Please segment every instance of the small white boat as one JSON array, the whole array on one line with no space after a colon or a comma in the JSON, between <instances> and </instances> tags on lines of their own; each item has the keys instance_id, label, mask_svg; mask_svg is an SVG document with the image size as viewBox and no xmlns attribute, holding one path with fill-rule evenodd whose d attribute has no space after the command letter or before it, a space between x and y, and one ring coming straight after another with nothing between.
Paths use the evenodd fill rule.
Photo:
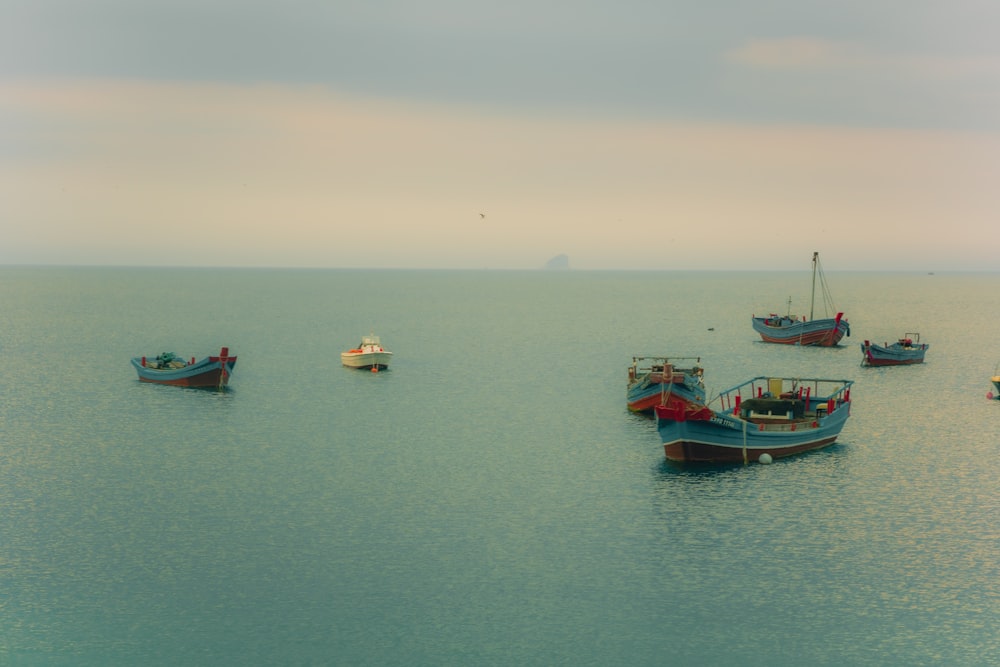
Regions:
<instances>
[{"instance_id":1,"label":"small white boat","mask_svg":"<svg viewBox=\"0 0 1000 667\"><path fill-rule=\"evenodd\" d=\"M364 337L358 347L341 353L342 365L353 368L362 368L370 369L374 372L388 368L392 353L382 347L379 337L372 334Z\"/></svg>"}]
</instances>

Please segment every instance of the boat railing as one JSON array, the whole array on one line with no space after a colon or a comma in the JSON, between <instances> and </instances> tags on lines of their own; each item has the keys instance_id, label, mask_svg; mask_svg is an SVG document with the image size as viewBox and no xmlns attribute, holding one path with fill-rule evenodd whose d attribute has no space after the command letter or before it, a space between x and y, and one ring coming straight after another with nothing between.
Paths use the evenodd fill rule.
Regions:
<instances>
[{"instance_id":1,"label":"boat railing","mask_svg":"<svg viewBox=\"0 0 1000 667\"><path fill-rule=\"evenodd\" d=\"M694 366L701 361L699 356L673 356L669 357L661 356L633 356L632 361L632 366L642 371L650 371L653 367L668 364L677 367L684 365L677 362L688 362L687 365ZM648 361L647 365L640 367L640 363Z\"/></svg>"},{"instance_id":2,"label":"boat railing","mask_svg":"<svg viewBox=\"0 0 1000 667\"><path fill-rule=\"evenodd\" d=\"M632 363L628 370L629 383L633 383L641 380L643 388L653 383L662 383L681 382L686 375L696 376L700 380L704 372L700 365L700 357L696 356L671 357L659 356L634 356Z\"/></svg>"},{"instance_id":3,"label":"boat railing","mask_svg":"<svg viewBox=\"0 0 1000 667\"><path fill-rule=\"evenodd\" d=\"M850 402L850 391L853 381L822 378L802 378L759 376L733 387L720 391L718 395L711 400L710 404L718 402L720 411L738 413L741 402L752 398L791 398L804 401L806 412L816 412L825 409L827 413L831 413L841 405Z\"/></svg>"}]
</instances>

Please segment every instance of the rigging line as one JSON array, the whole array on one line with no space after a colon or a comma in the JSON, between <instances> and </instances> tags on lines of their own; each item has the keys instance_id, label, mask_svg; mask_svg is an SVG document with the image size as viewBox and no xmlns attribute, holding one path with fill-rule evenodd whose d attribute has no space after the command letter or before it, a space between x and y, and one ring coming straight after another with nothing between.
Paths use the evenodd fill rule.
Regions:
<instances>
[{"instance_id":1,"label":"rigging line","mask_svg":"<svg viewBox=\"0 0 1000 667\"><path fill-rule=\"evenodd\" d=\"M818 256L816 258L818 270L820 278L821 292L823 297L825 316L829 317L832 312L836 312L836 307L828 284L825 276L825 272L822 268L821 262Z\"/></svg>"}]
</instances>

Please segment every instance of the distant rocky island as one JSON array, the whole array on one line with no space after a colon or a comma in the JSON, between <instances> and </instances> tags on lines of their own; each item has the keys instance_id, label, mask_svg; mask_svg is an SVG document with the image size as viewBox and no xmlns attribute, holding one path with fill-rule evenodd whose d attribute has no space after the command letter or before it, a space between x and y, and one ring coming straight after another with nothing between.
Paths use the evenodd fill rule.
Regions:
<instances>
[{"instance_id":1,"label":"distant rocky island","mask_svg":"<svg viewBox=\"0 0 1000 667\"><path fill-rule=\"evenodd\" d=\"M550 270L560 270L569 269L569 257L565 254L560 254L547 261L545 265L545 269Z\"/></svg>"}]
</instances>

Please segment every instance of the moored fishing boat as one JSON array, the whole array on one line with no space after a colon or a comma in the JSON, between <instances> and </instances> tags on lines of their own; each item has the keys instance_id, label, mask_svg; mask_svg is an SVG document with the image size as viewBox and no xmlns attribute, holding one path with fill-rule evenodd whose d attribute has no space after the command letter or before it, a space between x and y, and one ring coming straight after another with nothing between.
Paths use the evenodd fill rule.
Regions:
<instances>
[{"instance_id":1,"label":"moored fishing boat","mask_svg":"<svg viewBox=\"0 0 1000 667\"><path fill-rule=\"evenodd\" d=\"M175 386L196 387L214 387L221 388L227 386L232 375L237 359L236 355L230 356L228 347L222 347L218 356L209 356L197 361L192 357L189 362L171 352L162 353L154 357L133 357L131 363L138 373L139 380L143 382Z\"/></svg>"},{"instance_id":2,"label":"moored fishing boat","mask_svg":"<svg viewBox=\"0 0 1000 667\"><path fill-rule=\"evenodd\" d=\"M766 317L752 317L752 325L764 342L796 345L829 347L836 346L845 335L850 336L850 326L842 312L836 312L835 317L814 319L817 275L819 279L825 308L836 311L819 261L818 252L814 252L813 257L812 291L808 318L793 316L788 311L784 316L773 313Z\"/></svg>"},{"instance_id":3,"label":"moored fishing boat","mask_svg":"<svg viewBox=\"0 0 1000 667\"><path fill-rule=\"evenodd\" d=\"M903 337L891 344L878 345L866 340L860 345L863 353L862 365L873 366L886 366L916 364L924 362L925 353L929 346L925 343L920 343L920 333L905 333Z\"/></svg>"},{"instance_id":4,"label":"moored fishing boat","mask_svg":"<svg viewBox=\"0 0 1000 667\"><path fill-rule=\"evenodd\" d=\"M342 365L353 368L370 369L374 372L388 368L392 353L384 349L380 342L380 337L371 334L363 337L358 347L341 353Z\"/></svg>"},{"instance_id":5,"label":"moored fishing boat","mask_svg":"<svg viewBox=\"0 0 1000 667\"><path fill-rule=\"evenodd\" d=\"M1000 364L998 364L994 371L994 375L991 377L991 381L996 391L996 395L992 392L987 392L987 398L992 399L1000 399Z\"/></svg>"},{"instance_id":6,"label":"moored fishing boat","mask_svg":"<svg viewBox=\"0 0 1000 667\"><path fill-rule=\"evenodd\" d=\"M699 365L701 357L674 357L641 356L633 358L632 363L628 370L628 381L626 395L628 409L633 412L644 413L652 413L654 407L674 402L691 403L704 403L705 397L703 370Z\"/></svg>"},{"instance_id":7,"label":"moored fishing boat","mask_svg":"<svg viewBox=\"0 0 1000 667\"><path fill-rule=\"evenodd\" d=\"M762 462L824 447L835 442L850 414L852 380L759 376L723 391L708 404L680 406L657 406L654 410L666 458L672 461L705 463Z\"/></svg>"}]
</instances>

